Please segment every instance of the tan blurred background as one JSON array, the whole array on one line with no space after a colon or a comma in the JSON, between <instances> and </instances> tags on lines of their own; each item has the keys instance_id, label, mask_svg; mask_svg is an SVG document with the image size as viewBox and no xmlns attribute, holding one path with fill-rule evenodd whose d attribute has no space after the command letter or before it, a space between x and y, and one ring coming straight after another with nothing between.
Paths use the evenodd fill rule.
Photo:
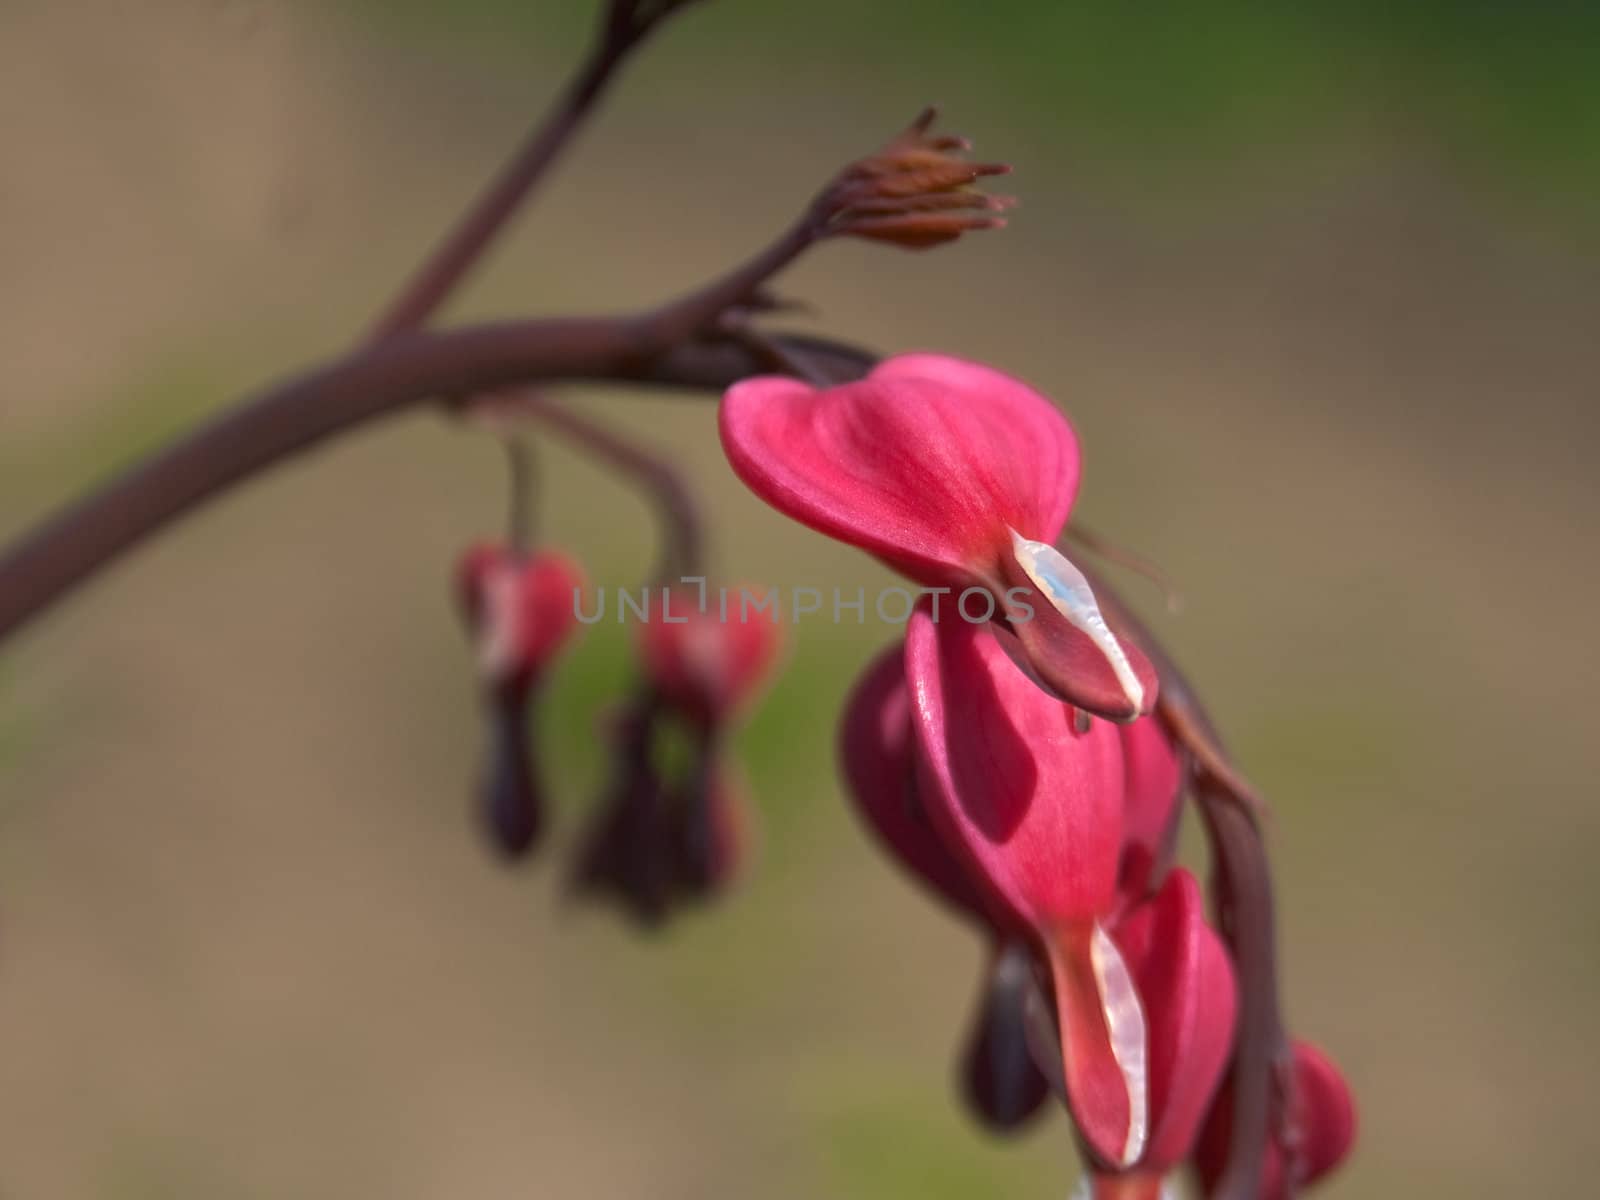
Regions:
<instances>
[{"instance_id":1,"label":"tan blurred background","mask_svg":"<svg viewBox=\"0 0 1600 1200\"><path fill-rule=\"evenodd\" d=\"M1068 410L1086 441L1085 521L1157 558L1182 582L1187 610L1158 623L1207 690L1246 767L1273 799L1291 1019L1345 1064L1362 1104L1360 1153L1327 1197L1588 1195L1596 961L1595 492L1600 104L1580 62L1590 22L1564 8L1424 5L1407 27L1359 4L1322 19L1232 2L1204 17L1161 3L1138 29L1115 6L717 3L664 33L453 316L620 307L664 296L719 269L778 227L836 163L881 141L929 98L1017 173L1014 227L928 256L830 246L782 280L830 329L883 349L938 348L990 360L1036 381ZM411 416L319 452L228 498L82 592L0 654L0 1198L231 1197L1062 1197L1076 1166L1059 1116L1013 1145L987 1141L956 1110L947 1075L973 991L980 947L876 858L837 797L830 744L839 696L887 629L802 625L786 672L740 743L764 822L763 856L741 894L653 939L557 897L563 855L601 776L592 723L630 677L625 635L602 626L565 663L542 726L561 825L533 868L508 874L487 859L465 814L478 737L468 657L445 600L453 553L500 520L495 447L430 416ZM582 39L586 3L8 2L0 6L0 328L9 380L0 394L0 534L7 534L251 384L344 345L548 97ZM717 568L732 578L853 588L888 578L863 557L789 526L742 491L718 455L711 402L583 391L582 403L678 452L713 514ZM633 583L650 556L648 513L625 487L552 447L543 528L609 586Z\"/></svg>"}]
</instances>

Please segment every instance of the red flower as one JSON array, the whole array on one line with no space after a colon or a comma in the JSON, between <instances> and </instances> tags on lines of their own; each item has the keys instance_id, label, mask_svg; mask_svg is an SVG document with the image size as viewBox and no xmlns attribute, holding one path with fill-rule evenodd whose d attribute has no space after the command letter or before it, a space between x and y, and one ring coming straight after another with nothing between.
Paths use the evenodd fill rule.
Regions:
<instances>
[{"instance_id":1,"label":"red flower","mask_svg":"<svg viewBox=\"0 0 1600 1200\"><path fill-rule=\"evenodd\" d=\"M1008 1133L1022 1128L1041 1108L1049 1087L1030 1055L1023 1024L1023 1006L1031 968L1028 946L1003 940L985 914L983 901L935 830L918 796L917 755L901 645L895 644L873 660L852 692L840 728L840 757L849 796L886 851L913 876L980 928L991 943L977 1006L959 1064L961 1088L968 1107L990 1129Z\"/></svg>"},{"instance_id":2,"label":"red flower","mask_svg":"<svg viewBox=\"0 0 1600 1200\"><path fill-rule=\"evenodd\" d=\"M501 545L480 544L465 552L456 566L456 592L464 618L477 643L488 703L489 745L477 795L483 820L494 845L508 857L519 858L533 847L543 828L543 805L538 777L529 746L529 712L535 690L546 668L568 639L576 623L574 597L583 580L577 566L560 554L548 552L528 556Z\"/></svg>"},{"instance_id":3,"label":"red flower","mask_svg":"<svg viewBox=\"0 0 1600 1200\"><path fill-rule=\"evenodd\" d=\"M477 639L482 669L491 681L527 688L565 642L576 624L574 597L583 582L582 572L570 559L554 551L525 555L503 545L483 543L470 548L457 563L456 582L458 600L469 629Z\"/></svg>"},{"instance_id":4,"label":"red flower","mask_svg":"<svg viewBox=\"0 0 1600 1200\"><path fill-rule=\"evenodd\" d=\"M1295 1190L1308 1186L1332 1171L1346 1158L1355 1140L1357 1120L1353 1097L1337 1066L1317 1046L1298 1040L1292 1044L1293 1066L1288 1108L1276 1123L1284 1135L1269 1142L1262 1168L1259 1200L1286 1200ZM1207 1195L1211 1192L1226 1165L1231 1131L1231 1090L1225 1087L1214 1101L1193 1159Z\"/></svg>"},{"instance_id":5,"label":"red flower","mask_svg":"<svg viewBox=\"0 0 1600 1200\"><path fill-rule=\"evenodd\" d=\"M897 642L874 659L855 686L847 702L840 728L839 757L849 796L884 849L913 876L959 912L989 927L983 900L932 825L918 793L917 749L912 726L911 702L906 683L904 646Z\"/></svg>"},{"instance_id":6,"label":"red flower","mask_svg":"<svg viewBox=\"0 0 1600 1200\"><path fill-rule=\"evenodd\" d=\"M698 593L684 588L665 593L659 608L652 608L647 619L639 625L641 654L647 677L682 716L700 725L724 726L751 702L768 675L781 645L781 627L772 619L756 614L748 617L739 606L730 606L725 616L715 604L700 605Z\"/></svg>"},{"instance_id":7,"label":"red flower","mask_svg":"<svg viewBox=\"0 0 1600 1200\"><path fill-rule=\"evenodd\" d=\"M1082 573L1051 545L1061 534L1078 488L1078 443L1067 421L1053 405L1022 382L982 365L944 356L917 354L886 359L863 380L820 390L783 376L745 379L727 392L720 410L721 439L732 467L755 493L782 512L833 537L861 547L925 586L951 589L946 614L960 602L969 619L1003 618L1011 624L1036 675L1062 697L1091 712L1122 721L1151 710L1158 689L1155 672L1136 644L1110 627Z\"/></svg>"},{"instance_id":8,"label":"red flower","mask_svg":"<svg viewBox=\"0 0 1600 1200\"><path fill-rule=\"evenodd\" d=\"M638 632L644 683L630 710L613 731L615 774L608 796L592 822L577 863L573 885L581 891L612 894L637 920L653 926L668 917L677 902L710 896L725 888L748 861L755 841L754 813L725 754L725 737L731 725L750 704L770 672L781 643L781 627L760 614L744 621L742 607L731 605L725 620L719 604L701 609L697 592L679 589L664 600L659 592Z\"/></svg>"},{"instance_id":9,"label":"red flower","mask_svg":"<svg viewBox=\"0 0 1600 1200\"><path fill-rule=\"evenodd\" d=\"M1201 886L1186 869L1174 869L1156 896L1119 920L1112 934L1127 962L1144 1010L1148 1045L1149 1101L1150 1121L1148 1138L1138 1169L1163 1174L1188 1158L1230 1056L1237 1013L1237 991L1232 965L1221 939L1205 920Z\"/></svg>"},{"instance_id":10,"label":"red flower","mask_svg":"<svg viewBox=\"0 0 1600 1200\"><path fill-rule=\"evenodd\" d=\"M1201 889L1188 870L1173 870L1158 893L1118 919L1110 934L1126 962L1144 1024L1143 1066L1147 1107L1147 1136L1138 1156L1123 1163L1090 1163L1091 1185L1082 1190L1097 1200L1152 1200L1170 1194L1165 1188L1170 1172L1191 1155L1230 1058L1238 1009L1237 988L1231 962L1219 935L1205 922ZM1055 1031L1031 1026L1040 1059L1056 1058ZM1061 1088L1059 1071L1054 1082Z\"/></svg>"},{"instance_id":11,"label":"red flower","mask_svg":"<svg viewBox=\"0 0 1600 1200\"><path fill-rule=\"evenodd\" d=\"M1159 872L1163 864L1171 860L1178 830L1183 768L1169 735L1154 715L1121 727L1125 779L1124 834L1119 886L1129 900L1141 899L1160 884Z\"/></svg>"},{"instance_id":12,"label":"red flower","mask_svg":"<svg viewBox=\"0 0 1600 1200\"><path fill-rule=\"evenodd\" d=\"M1138 1162L1149 1134L1145 1020L1128 963L1103 923L1114 911L1122 825L1122 748L1114 727L1097 721L1080 731L1069 708L1032 684L988 630L962 621L935 623L926 600L914 613L907 632L906 669L922 766L920 795L944 840L979 887L991 919L1000 930L1031 943L1051 968L1062 1048L1062 1079L1073 1116L1096 1160L1118 1168Z\"/></svg>"}]
</instances>

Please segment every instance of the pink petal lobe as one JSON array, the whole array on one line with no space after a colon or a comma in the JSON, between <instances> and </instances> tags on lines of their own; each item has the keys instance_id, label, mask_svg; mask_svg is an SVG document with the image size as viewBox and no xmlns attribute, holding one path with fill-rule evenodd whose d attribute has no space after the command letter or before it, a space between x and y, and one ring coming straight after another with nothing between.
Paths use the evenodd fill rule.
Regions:
<instances>
[{"instance_id":1,"label":"pink petal lobe","mask_svg":"<svg viewBox=\"0 0 1600 1200\"><path fill-rule=\"evenodd\" d=\"M1275 1114L1292 1134L1296 1144L1287 1146L1271 1140L1262 1165L1259 1200L1284 1200L1336 1169L1350 1152L1356 1135L1357 1119L1353 1096L1336 1066L1322 1051L1308 1042L1297 1040L1292 1043L1293 1096L1288 1114ZM1195 1170L1205 1190L1209 1193L1226 1168L1232 1130L1232 1088L1225 1084L1214 1101L1194 1153Z\"/></svg>"},{"instance_id":2,"label":"pink petal lobe","mask_svg":"<svg viewBox=\"0 0 1600 1200\"><path fill-rule=\"evenodd\" d=\"M484 668L491 677L525 688L568 640L576 624L574 596L583 583L582 571L570 558L554 550L527 555L507 546L483 542L469 549L458 562L456 573L457 598L468 627L477 638Z\"/></svg>"},{"instance_id":3,"label":"pink petal lobe","mask_svg":"<svg viewBox=\"0 0 1600 1200\"><path fill-rule=\"evenodd\" d=\"M1144 1005L1149 1043L1149 1086L1151 1133L1143 1163L1169 1169L1188 1157L1220 1082L1231 1052L1237 1008L1237 992L1232 966L1221 939L1206 922L1201 888L1189 871L1174 869L1157 895L1118 923L1113 934L1131 970Z\"/></svg>"},{"instance_id":4,"label":"pink petal lobe","mask_svg":"<svg viewBox=\"0 0 1600 1200\"><path fill-rule=\"evenodd\" d=\"M524 564L522 617L525 633L524 652L532 659L543 662L566 640L576 624L574 595L583 585L583 574L574 562L562 554L547 551L539 554Z\"/></svg>"},{"instance_id":5,"label":"pink petal lobe","mask_svg":"<svg viewBox=\"0 0 1600 1200\"><path fill-rule=\"evenodd\" d=\"M1183 768L1168 733L1155 717L1145 717L1118 728L1123 748L1125 781L1122 887L1132 897L1144 895L1154 866L1167 859L1176 830Z\"/></svg>"},{"instance_id":6,"label":"pink petal lobe","mask_svg":"<svg viewBox=\"0 0 1600 1200\"><path fill-rule=\"evenodd\" d=\"M1296 1086L1296 1112L1292 1123L1299 1129L1300 1141L1297 1160L1299 1182L1309 1183L1331 1171L1343 1161L1353 1146L1357 1130L1357 1119L1354 1100L1347 1083L1331 1059L1310 1042L1298 1041L1293 1046Z\"/></svg>"},{"instance_id":7,"label":"pink petal lobe","mask_svg":"<svg viewBox=\"0 0 1600 1200\"><path fill-rule=\"evenodd\" d=\"M784 377L759 377L742 381L727 391L718 414L723 447L735 472L762 499L785 514L828 535L867 550L914 579L934 586L970 582L976 574L992 574L1011 528L1052 541L1062 528L1079 484L1077 440L1064 416L1046 399L1018 381L980 365L930 354L888 359L863 380L820 390Z\"/></svg>"},{"instance_id":8,"label":"pink petal lobe","mask_svg":"<svg viewBox=\"0 0 1600 1200\"><path fill-rule=\"evenodd\" d=\"M957 909L983 922L984 904L934 828L918 794L916 748L912 727L910 698L905 679L903 646L895 644L880 654L868 667L848 698L840 729L839 754L847 790L858 812L893 858Z\"/></svg>"},{"instance_id":9,"label":"pink petal lobe","mask_svg":"<svg viewBox=\"0 0 1600 1200\"><path fill-rule=\"evenodd\" d=\"M1069 708L1039 689L1011 661L988 628L957 619L935 622L925 600L913 614L907 630L906 673L912 696L912 718L921 752L921 798L947 846L959 857L1001 927L1029 933L1092 921L1112 905L1121 838L1122 778L1121 746L1111 725L1095 722L1087 732L1078 732Z\"/></svg>"},{"instance_id":10,"label":"pink petal lobe","mask_svg":"<svg viewBox=\"0 0 1600 1200\"><path fill-rule=\"evenodd\" d=\"M685 588L671 591L663 604L661 592L652 596L648 619L639 625L640 652L649 678L676 707L695 720L710 724L725 722L751 701L771 669L781 644L781 626L761 614L745 614L732 604L725 617L713 603L701 608L699 591Z\"/></svg>"}]
</instances>

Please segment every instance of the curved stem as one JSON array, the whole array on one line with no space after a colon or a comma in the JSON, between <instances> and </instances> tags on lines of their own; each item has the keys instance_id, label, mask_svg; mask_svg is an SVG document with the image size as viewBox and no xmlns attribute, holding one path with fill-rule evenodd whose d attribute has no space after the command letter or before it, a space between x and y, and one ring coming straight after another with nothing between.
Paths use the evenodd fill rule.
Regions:
<instances>
[{"instance_id":1,"label":"curved stem","mask_svg":"<svg viewBox=\"0 0 1600 1200\"><path fill-rule=\"evenodd\" d=\"M534 508L537 479L532 447L524 437L513 431L502 438L506 459L508 485L506 543L519 556L526 555L531 548L534 532Z\"/></svg>"},{"instance_id":2,"label":"curved stem","mask_svg":"<svg viewBox=\"0 0 1600 1200\"><path fill-rule=\"evenodd\" d=\"M663 524L662 552L656 578L665 583L686 575L697 575L703 568L703 526L692 495L675 467L666 459L544 395L526 393L518 397L518 409L632 477L650 491L657 503Z\"/></svg>"},{"instance_id":3,"label":"curved stem","mask_svg":"<svg viewBox=\"0 0 1600 1200\"><path fill-rule=\"evenodd\" d=\"M636 0L612 0L594 41L577 73L511 158L403 286L370 329L368 339L374 341L425 325L488 249L592 111L626 56L660 21L683 5L672 3L642 12Z\"/></svg>"},{"instance_id":4,"label":"curved stem","mask_svg":"<svg viewBox=\"0 0 1600 1200\"><path fill-rule=\"evenodd\" d=\"M1263 1158L1273 1133L1275 1085L1289 1052L1279 1008L1275 945L1275 917L1270 872L1258 830L1246 809L1205 776L1197 782L1199 806L1213 852L1212 888L1222 933L1233 950L1239 985L1238 1031L1231 1072L1233 1107L1227 1166L1211 1191L1211 1200L1253 1200L1259 1188Z\"/></svg>"},{"instance_id":5,"label":"curved stem","mask_svg":"<svg viewBox=\"0 0 1600 1200\"><path fill-rule=\"evenodd\" d=\"M659 350L648 318L543 319L473 327L439 333L402 335L264 390L207 422L106 485L43 521L0 554L0 642L72 588L176 517L269 466L338 433L441 395L469 394L538 380L577 379L625 381L672 387L720 388L766 367L750 350L733 344L693 341ZM828 354L846 371L866 355L848 346L832 351L812 340L806 354Z\"/></svg>"}]
</instances>

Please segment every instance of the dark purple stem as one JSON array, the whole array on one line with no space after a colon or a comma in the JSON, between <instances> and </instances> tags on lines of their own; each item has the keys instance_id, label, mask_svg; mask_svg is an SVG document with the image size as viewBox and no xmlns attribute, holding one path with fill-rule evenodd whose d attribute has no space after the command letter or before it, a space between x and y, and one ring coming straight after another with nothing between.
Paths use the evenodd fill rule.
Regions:
<instances>
[{"instance_id":1,"label":"dark purple stem","mask_svg":"<svg viewBox=\"0 0 1600 1200\"><path fill-rule=\"evenodd\" d=\"M375 321L368 335L372 342L425 325L485 253L589 115L626 57L666 16L684 6L681 2L649 6L633 0L613 0L603 17L598 36L574 78L565 87L552 108Z\"/></svg>"},{"instance_id":2,"label":"dark purple stem","mask_svg":"<svg viewBox=\"0 0 1600 1200\"><path fill-rule=\"evenodd\" d=\"M537 421L632 478L648 490L656 503L664 526L662 554L657 576L663 583L701 572L703 565L704 530L694 498L677 470L668 460L599 423L543 395L529 394L519 397L518 410L529 414Z\"/></svg>"},{"instance_id":3,"label":"dark purple stem","mask_svg":"<svg viewBox=\"0 0 1600 1200\"><path fill-rule=\"evenodd\" d=\"M72 588L175 518L261 470L338 433L439 396L471 394L542 380L600 379L696 389L722 388L766 366L750 349L729 343L692 340L664 347L659 330L677 337L686 312L721 311L726 282L651 317L549 319L479 326L439 333L401 335L255 394L41 523L0 554L0 642ZM805 353L825 357L846 373L865 357L861 351L811 340Z\"/></svg>"}]
</instances>

